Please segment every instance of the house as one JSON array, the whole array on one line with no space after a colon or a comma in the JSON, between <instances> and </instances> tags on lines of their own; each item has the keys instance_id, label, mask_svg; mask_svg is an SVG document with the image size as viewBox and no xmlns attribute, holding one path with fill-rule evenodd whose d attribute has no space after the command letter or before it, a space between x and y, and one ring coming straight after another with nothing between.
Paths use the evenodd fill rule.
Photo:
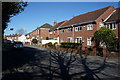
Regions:
<instances>
[{"instance_id":1,"label":"house","mask_svg":"<svg viewBox=\"0 0 120 80\"><path fill-rule=\"evenodd\" d=\"M41 43L41 40L46 40L47 36L49 39L49 31L52 26L52 25L46 23L46 24L41 25L43 26L38 27L34 30L31 32L27 34L26 35L27 39L30 39L32 42L32 39L36 39L40 41Z\"/></svg>"},{"instance_id":2,"label":"house","mask_svg":"<svg viewBox=\"0 0 120 80\"><path fill-rule=\"evenodd\" d=\"M60 30L59 29L63 24L67 22L67 21L68 20L57 23L58 22L54 21L54 26L50 28L49 33L51 41L52 40L59 40L59 36Z\"/></svg>"},{"instance_id":3,"label":"house","mask_svg":"<svg viewBox=\"0 0 120 80\"><path fill-rule=\"evenodd\" d=\"M116 35L116 39L119 40L119 42L117 46L118 47L116 48L120 50L120 8L116 8L114 12L105 22L106 28L112 29L114 31Z\"/></svg>"},{"instance_id":4,"label":"house","mask_svg":"<svg viewBox=\"0 0 120 80\"><path fill-rule=\"evenodd\" d=\"M112 29L116 34L116 38L118 39L118 31L119 33L118 28L120 25L120 8L116 8L113 14L111 15L110 16L105 22L106 28Z\"/></svg>"},{"instance_id":5,"label":"house","mask_svg":"<svg viewBox=\"0 0 120 80\"><path fill-rule=\"evenodd\" d=\"M22 35L20 34L11 34L9 35L4 35L4 39L10 40L13 41L18 41L18 37Z\"/></svg>"},{"instance_id":6,"label":"house","mask_svg":"<svg viewBox=\"0 0 120 80\"><path fill-rule=\"evenodd\" d=\"M18 37L18 41L20 41L24 43L26 42L26 36L24 35L22 35Z\"/></svg>"},{"instance_id":7,"label":"house","mask_svg":"<svg viewBox=\"0 0 120 80\"><path fill-rule=\"evenodd\" d=\"M59 36L60 38L60 42L69 42L82 43L83 47L87 47L92 46L95 44L91 42L93 41L91 41L93 36L94 36L94 32L98 30L102 27L104 27L104 22L107 18L114 13L115 9L113 6L109 6L104 8L103 8L93 11L83 14L76 16L69 20L59 28L60 32Z\"/></svg>"}]
</instances>

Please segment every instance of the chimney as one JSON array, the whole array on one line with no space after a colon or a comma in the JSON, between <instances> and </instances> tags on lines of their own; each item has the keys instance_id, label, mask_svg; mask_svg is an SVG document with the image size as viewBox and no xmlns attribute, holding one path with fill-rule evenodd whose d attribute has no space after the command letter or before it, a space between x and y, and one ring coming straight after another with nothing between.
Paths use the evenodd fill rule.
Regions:
<instances>
[{"instance_id":1,"label":"chimney","mask_svg":"<svg viewBox=\"0 0 120 80\"><path fill-rule=\"evenodd\" d=\"M55 22L54 20L54 27L57 23L56 20Z\"/></svg>"}]
</instances>

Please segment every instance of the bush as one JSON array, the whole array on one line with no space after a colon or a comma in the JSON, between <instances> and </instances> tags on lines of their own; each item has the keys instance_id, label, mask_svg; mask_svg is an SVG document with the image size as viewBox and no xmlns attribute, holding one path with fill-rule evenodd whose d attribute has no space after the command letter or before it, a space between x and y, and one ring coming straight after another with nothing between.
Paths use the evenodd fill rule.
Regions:
<instances>
[{"instance_id":1,"label":"bush","mask_svg":"<svg viewBox=\"0 0 120 80\"><path fill-rule=\"evenodd\" d=\"M91 47L87 49L90 51L93 51L93 48Z\"/></svg>"},{"instance_id":2,"label":"bush","mask_svg":"<svg viewBox=\"0 0 120 80\"><path fill-rule=\"evenodd\" d=\"M46 40L49 40L49 37L46 37Z\"/></svg>"},{"instance_id":3,"label":"bush","mask_svg":"<svg viewBox=\"0 0 120 80\"><path fill-rule=\"evenodd\" d=\"M47 43L48 46L51 47L53 46L52 42Z\"/></svg>"},{"instance_id":4,"label":"bush","mask_svg":"<svg viewBox=\"0 0 120 80\"><path fill-rule=\"evenodd\" d=\"M55 46L59 43L55 42L54 45Z\"/></svg>"},{"instance_id":5,"label":"bush","mask_svg":"<svg viewBox=\"0 0 120 80\"><path fill-rule=\"evenodd\" d=\"M32 39L32 43L37 44L38 42L38 40L36 39Z\"/></svg>"},{"instance_id":6,"label":"bush","mask_svg":"<svg viewBox=\"0 0 120 80\"><path fill-rule=\"evenodd\" d=\"M83 45L80 43L76 43L66 42L62 42L60 46L60 47L65 48L75 48L73 49L78 48L76 47Z\"/></svg>"}]
</instances>

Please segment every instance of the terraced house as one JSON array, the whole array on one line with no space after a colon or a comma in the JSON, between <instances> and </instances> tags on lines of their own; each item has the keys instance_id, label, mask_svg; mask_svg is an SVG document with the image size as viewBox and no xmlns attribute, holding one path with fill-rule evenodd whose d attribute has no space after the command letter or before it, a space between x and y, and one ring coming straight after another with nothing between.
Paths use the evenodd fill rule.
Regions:
<instances>
[{"instance_id":1,"label":"terraced house","mask_svg":"<svg viewBox=\"0 0 120 80\"><path fill-rule=\"evenodd\" d=\"M11 34L9 35L4 35L4 39L10 40L13 41L18 41L18 38L22 35L20 34Z\"/></svg>"},{"instance_id":2,"label":"terraced house","mask_svg":"<svg viewBox=\"0 0 120 80\"><path fill-rule=\"evenodd\" d=\"M93 11L83 14L76 16L69 20L59 28L60 32L59 34L60 42L71 42L82 43L83 45L83 47L87 47L95 45L94 44L91 40L94 34L94 32L98 30L102 27L106 27L105 23L107 20L108 22L110 18L115 14L117 10L112 6L109 6L107 7ZM116 36L118 33L117 31L119 29L117 28L119 26L115 26L117 27L114 30L116 32ZM111 26L113 27L114 25L112 24Z\"/></svg>"}]
</instances>

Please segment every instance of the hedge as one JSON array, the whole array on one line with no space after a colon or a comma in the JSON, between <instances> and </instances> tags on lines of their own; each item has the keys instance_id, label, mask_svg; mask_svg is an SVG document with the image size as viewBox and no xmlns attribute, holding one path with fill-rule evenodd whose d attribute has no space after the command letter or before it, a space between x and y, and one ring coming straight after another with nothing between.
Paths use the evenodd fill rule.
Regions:
<instances>
[{"instance_id":1,"label":"hedge","mask_svg":"<svg viewBox=\"0 0 120 80\"><path fill-rule=\"evenodd\" d=\"M67 42L62 42L60 46L60 47L65 48L74 48L74 49L78 47L78 46L82 46L82 44L81 43L77 43Z\"/></svg>"}]
</instances>

